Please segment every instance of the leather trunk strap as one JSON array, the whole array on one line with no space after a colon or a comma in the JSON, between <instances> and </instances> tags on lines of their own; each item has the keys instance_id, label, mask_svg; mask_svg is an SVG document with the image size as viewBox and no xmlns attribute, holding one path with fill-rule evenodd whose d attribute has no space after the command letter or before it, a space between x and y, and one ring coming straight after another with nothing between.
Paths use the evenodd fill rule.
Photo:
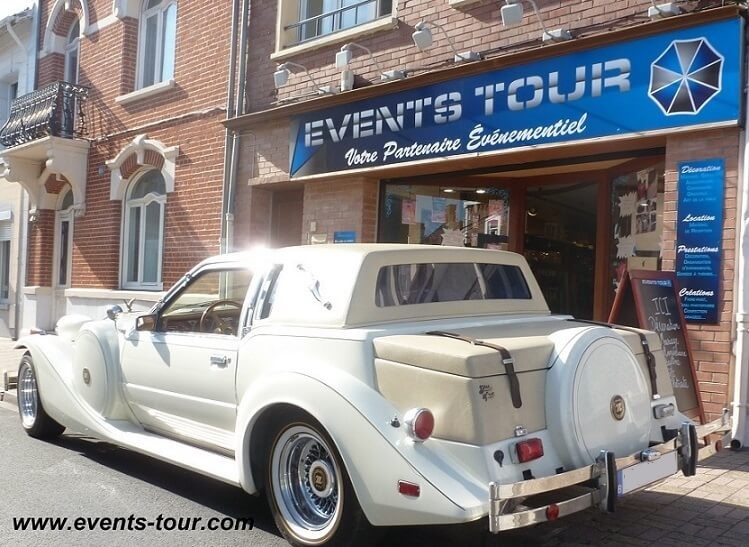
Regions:
<instances>
[{"instance_id":1,"label":"leather trunk strap","mask_svg":"<svg viewBox=\"0 0 749 547\"><path fill-rule=\"evenodd\" d=\"M660 398L657 386L657 375L655 359L650 349L646 335L639 330L631 327L590 320L578 319L568 319L568 321L588 324L632 332L638 335L645 357L648 369L653 399Z\"/></svg>"},{"instance_id":2,"label":"leather trunk strap","mask_svg":"<svg viewBox=\"0 0 749 547\"><path fill-rule=\"evenodd\" d=\"M520 408L522 405L519 380L514 368L514 361L511 355L507 349L501 346L459 334L445 331L428 331L426 335L441 336L456 339L469 343L476 346L486 347L497 351L500 355L507 374L509 383L511 398L514 408Z\"/></svg>"}]
</instances>

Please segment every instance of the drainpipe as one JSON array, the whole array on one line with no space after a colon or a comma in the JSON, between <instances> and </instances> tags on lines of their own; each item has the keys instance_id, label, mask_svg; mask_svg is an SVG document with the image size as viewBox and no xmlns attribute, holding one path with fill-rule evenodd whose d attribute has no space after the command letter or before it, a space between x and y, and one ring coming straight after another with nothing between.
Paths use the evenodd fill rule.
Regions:
<instances>
[{"instance_id":1,"label":"drainpipe","mask_svg":"<svg viewBox=\"0 0 749 547\"><path fill-rule=\"evenodd\" d=\"M232 185L231 163L232 153L232 130L226 127L225 134L222 196L220 252L225 253L230 250L229 233L231 226L231 213L229 208L230 196ZM232 7L231 35L229 61L229 75L227 87L227 98L226 115L228 119L235 117L235 85L237 36L240 4L240 0L233 0Z\"/></svg>"},{"instance_id":2,"label":"drainpipe","mask_svg":"<svg viewBox=\"0 0 749 547\"><path fill-rule=\"evenodd\" d=\"M238 79L235 115L245 114L247 108L245 95L246 89L247 57L250 9L250 0L242 0L242 12L241 25ZM227 244L232 250L234 235L234 206L235 188L239 163L241 133L237 130L233 130L228 184L227 201Z\"/></svg>"},{"instance_id":3,"label":"drainpipe","mask_svg":"<svg viewBox=\"0 0 749 547\"><path fill-rule=\"evenodd\" d=\"M739 190L737 196L740 201L738 205L740 213L737 217L737 256L735 289L736 299L735 324L736 328L734 348L735 356L735 372L733 376L734 389L733 398L733 435L732 448L739 448L749 442L747 415L747 410L749 399L749 287L745 286L749 278L749 150L746 131L749 126L749 109L746 104L749 99L749 86L745 85L744 91L745 101L744 108L745 122L740 141ZM746 62L744 75L749 74L749 57Z\"/></svg>"}]
</instances>

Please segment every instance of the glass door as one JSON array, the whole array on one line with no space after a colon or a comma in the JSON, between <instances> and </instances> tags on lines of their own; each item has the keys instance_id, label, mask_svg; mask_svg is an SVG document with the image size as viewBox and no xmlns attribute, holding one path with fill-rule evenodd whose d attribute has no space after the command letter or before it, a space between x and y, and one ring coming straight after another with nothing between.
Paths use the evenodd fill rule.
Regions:
<instances>
[{"instance_id":1,"label":"glass door","mask_svg":"<svg viewBox=\"0 0 749 547\"><path fill-rule=\"evenodd\" d=\"M589 319L594 318L594 293L595 287L598 183L585 181L559 184L527 185L525 201L525 230L523 252L537 279L552 312L573 315L578 318Z\"/></svg>"}]
</instances>

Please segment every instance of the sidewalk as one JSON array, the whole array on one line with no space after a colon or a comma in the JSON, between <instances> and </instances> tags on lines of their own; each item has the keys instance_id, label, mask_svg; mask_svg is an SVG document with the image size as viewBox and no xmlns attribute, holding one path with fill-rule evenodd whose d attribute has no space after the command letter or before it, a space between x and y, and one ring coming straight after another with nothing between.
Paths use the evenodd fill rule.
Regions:
<instances>
[{"instance_id":1,"label":"sidewalk","mask_svg":"<svg viewBox=\"0 0 749 547\"><path fill-rule=\"evenodd\" d=\"M4 391L4 386L3 381L5 372L15 381L19 362L24 352L23 350L13 349L16 342L8 338L0 338L0 401L16 404L16 390Z\"/></svg>"},{"instance_id":2,"label":"sidewalk","mask_svg":"<svg viewBox=\"0 0 749 547\"><path fill-rule=\"evenodd\" d=\"M693 545L747 545L749 533L749 449L734 451L727 449L702 462L693 478L678 474L648 488L620 499L615 514L606 514L591 510L573 515L550 524L541 525L516 534L521 542L549 545L664 545L674 546Z\"/></svg>"}]
</instances>

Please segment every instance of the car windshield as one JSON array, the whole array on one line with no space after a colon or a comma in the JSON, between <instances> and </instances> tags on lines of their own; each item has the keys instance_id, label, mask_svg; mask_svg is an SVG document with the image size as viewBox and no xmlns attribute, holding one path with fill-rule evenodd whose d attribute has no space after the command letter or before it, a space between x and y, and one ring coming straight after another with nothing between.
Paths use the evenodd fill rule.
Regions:
<instances>
[{"instance_id":1,"label":"car windshield","mask_svg":"<svg viewBox=\"0 0 749 547\"><path fill-rule=\"evenodd\" d=\"M378 274L376 294L376 306L381 307L440 302L499 299L531 299L531 294L525 279L519 267L510 265L475 263L420 263L393 265L382 267Z\"/></svg>"},{"instance_id":2,"label":"car windshield","mask_svg":"<svg viewBox=\"0 0 749 547\"><path fill-rule=\"evenodd\" d=\"M252 273L246 270L237 270L221 271L217 270L203 273L195 279L173 300L167 305L162 313L163 318L201 312L210 305L224 301L231 301L241 308Z\"/></svg>"}]
</instances>

